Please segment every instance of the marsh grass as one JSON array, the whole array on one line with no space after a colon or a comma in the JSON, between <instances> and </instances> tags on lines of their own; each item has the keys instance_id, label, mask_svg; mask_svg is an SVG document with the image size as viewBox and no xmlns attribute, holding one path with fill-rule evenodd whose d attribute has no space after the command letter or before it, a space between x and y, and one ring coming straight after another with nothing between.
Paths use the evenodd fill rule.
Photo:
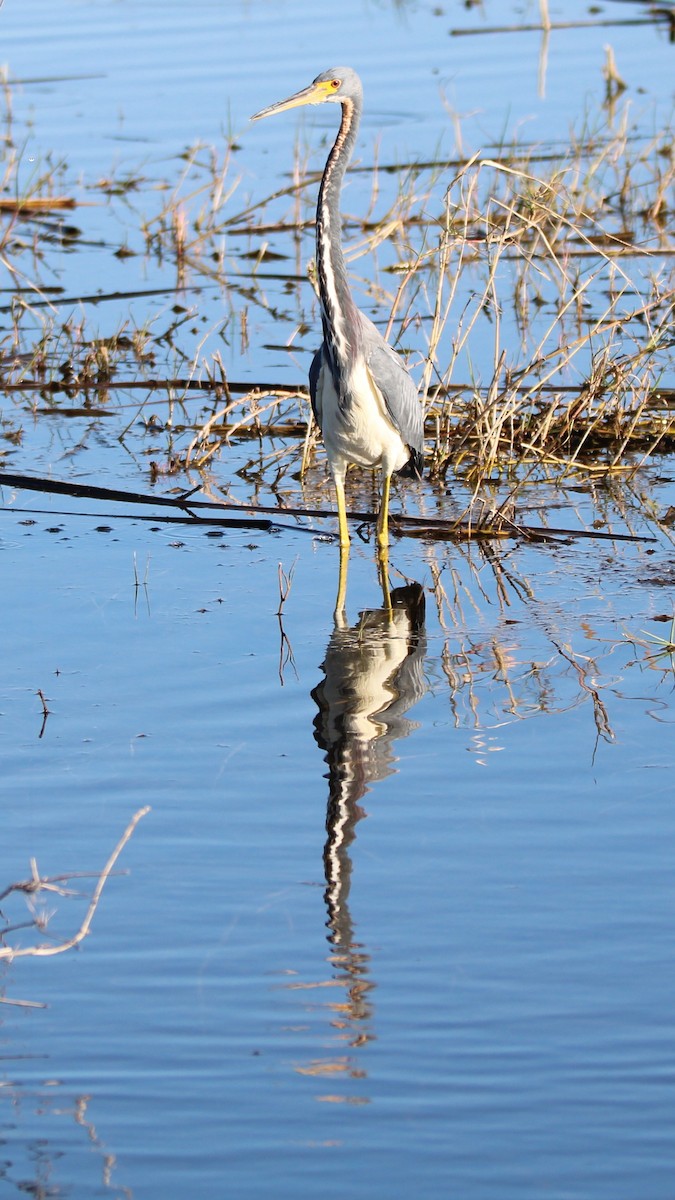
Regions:
<instances>
[{"instance_id":1,"label":"marsh grass","mask_svg":"<svg viewBox=\"0 0 675 1200\"><path fill-rule=\"evenodd\" d=\"M503 145L456 160L403 166L356 164L356 173L370 172L370 199L362 220L346 214L344 238L360 301L408 360L425 404L429 474L440 488L457 476L475 498L496 482L507 483L510 498L534 477L634 475L651 456L675 451L675 377L673 370L675 247L671 235L675 174L675 152L669 130L639 136L628 103L614 100L601 121L584 120L564 148ZM289 356L315 348L319 320L312 278L313 212L318 174L310 172L300 146L290 182L251 204L235 205L241 191L232 139L221 153L200 144L185 152L175 180L151 177L141 170L98 181L81 195L64 188L63 165L37 167L21 187L21 158L7 139L0 208L5 210L0 256L11 281L0 344L0 378L16 409L2 414L2 432L8 452L22 440L21 412L60 409L120 412L123 440L135 426L165 432L172 473L201 473L231 446L255 443L255 453L239 470L241 477L292 489L323 457L311 418L301 359L295 380L245 379L253 328L271 322ZM123 238L102 248L121 263L141 266L127 290L63 296L54 284L54 255L83 252L92 240L72 223L71 206L77 204L79 224L101 203L114 206ZM125 303L126 315L102 333L100 306ZM224 363L239 341L243 378L232 380Z\"/></svg>"},{"instance_id":2,"label":"marsh grass","mask_svg":"<svg viewBox=\"0 0 675 1200\"><path fill-rule=\"evenodd\" d=\"M667 230L675 175L674 149L666 131L645 143L637 141L626 107L599 128L584 127L561 156L544 155L535 148L503 147L498 155L477 155L453 165L450 183L441 164L402 169L395 199L378 219L372 219L379 187L374 173L372 210L361 224L348 217L349 256L354 270L365 254L377 261L377 276L367 289L374 313L400 350L425 341L426 350L417 364L427 416L426 427L432 476L443 482L449 472L462 474L475 492L494 476L515 480L544 465L564 475L572 471L634 473L652 454L675 449L673 374L674 247ZM298 215L297 202L309 182L305 177L292 194L296 211L285 221L266 212L289 194L286 188L244 214L267 254L270 236L309 240L312 212ZM258 399L254 394L239 401L244 414L230 430L235 436L261 420ZM206 424L191 445L208 444L215 426Z\"/></svg>"}]
</instances>

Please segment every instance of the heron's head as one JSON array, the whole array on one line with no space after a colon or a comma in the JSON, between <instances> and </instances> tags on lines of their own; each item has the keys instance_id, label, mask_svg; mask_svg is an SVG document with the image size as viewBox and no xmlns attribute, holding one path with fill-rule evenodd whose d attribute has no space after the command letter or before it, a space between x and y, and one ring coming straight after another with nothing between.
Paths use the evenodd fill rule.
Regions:
<instances>
[{"instance_id":1,"label":"heron's head","mask_svg":"<svg viewBox=\"0 0 675 1200\"><path fill-rule=\"evenodd\" d=\"M362 89L360 78L353 69L346 67L334 67L318 75L310 85L284 100L278 102L254 114L250 120L257 120L298 106L321 104L327 102L342 103L346 101L361 101Z\"/></svg>"}]
</instances>

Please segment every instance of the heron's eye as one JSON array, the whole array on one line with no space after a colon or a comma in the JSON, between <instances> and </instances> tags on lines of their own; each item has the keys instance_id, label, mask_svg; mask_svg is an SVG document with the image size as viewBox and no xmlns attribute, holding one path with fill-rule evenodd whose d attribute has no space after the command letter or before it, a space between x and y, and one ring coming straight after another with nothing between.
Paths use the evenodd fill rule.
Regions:
<instances>
[{"instance_id":1,"label":"heron's eye","mask_svg":"<svg viewBox=\"0 0 675 1200\"><path fill-rule=\"evenodd\" d=\"M339 88L340 86L341 81L338 79L332 79L331 82L330 86L335 90Z\"/></svg>"}]
</instances>

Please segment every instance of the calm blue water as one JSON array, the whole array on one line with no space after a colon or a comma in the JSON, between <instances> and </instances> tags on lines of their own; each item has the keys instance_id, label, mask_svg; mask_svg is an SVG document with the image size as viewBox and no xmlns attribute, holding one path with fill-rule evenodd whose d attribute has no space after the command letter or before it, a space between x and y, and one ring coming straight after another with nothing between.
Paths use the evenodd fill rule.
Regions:
<instances>
[{"instance_id":1,"label":"calm blue water","mask_svg":"<svg viewBox=\"0 0 675 1200\"><path fill-rule=\"evenodd\" d=\"M3 879L25 878L31 854L45 873L99 869L133 811L152 804L122 860L130 875L111 879L84 949L58 959L17 962L5 971L5 993L48 1003L46 1012L3 1011L7 1188L33 1176L37 1155L62 1195L102 1195L105 1155L113 1155L112 1194L234 1196L310 1194L320 1183L330 1194L457 1190L470 1195L668 1195L671 1174L672 1026L672 659L662 672L635 665L622 630L662 629L649 621L667 596L629 579L668 568L668 553L616 548L504 549L490 566L475 552L397 547L391 561L429 587L431 557L463 592L463 605L443 629L429 590L424 632L399 623L386 635L373 614L359 632L331 634L335 548L290 534L263 548L241 533L219 541L191 533L175 548L166 533L114 522L111 533L95 532L90 518L71 518L66 536L45 533L45 517L28 533L6 512L2 532L14 566L5 584L2 709L4 793ZM295 663L279 672L276 561L298 560L283 620ZM374 568L367 550L352 561L349 616L379 603ZM501 605L493 591L495 567L528 580L533 596L523 602L506 579ZM76 928L78 904L55 899L54 936ZM600 737L591 695L564 654L574 659L604 710ZM147 594L135 595L132 553L148 577ZM392 704L391 676L401 679L397 713L369 718ZM41 740L40 686L52 710ZM314 737L323 680L323 744Z\"/></svg>"},{"instance_id":2,"label":"calm blue water","mask_svg":"<svg viewBox=\"0 0 675 1200\"><path fill-rule=\"evenodd\" d=\"M642 516L641 492L663 513L672 500L673 464L664 459L624 489L593 489L582 475L563 488L532 488L530 520L589 526L656 537L655 542L573 541L538 546L511 540L482 547L400 540L390 551L391 585L417 584L386 620L371 546L354 543L346 624L333 627L338 547L310 531L208 530L139 519L137 510L1 490L0 756L3 800L0 886L29 876L31 856L44 874L100 870L135 810L151 805L108 883L84 947L61 956L2 964L3 996L45 1003L41 1010L0 1007L0 1195L222 1199L403 1196L568 1200L669 1200L673 1192L674 929L673 655L657 655L673 614L672 541ZM601 88L602 44L612 39L622 72L669 103L672 48L653 27L554 33L544 102L537 98L539 34L522 35L508 54L501 39L449 37L452 26L514 20L507 3L471 10L359 5L309 20L302 5L6 3L0 14L11 76L93 73L97 80L26 85L15 101L44 146L78 160L86 177L144 154L158 178L190 139L217 140L228 122L246 138L236 161L254 195L286 178L298 125L244 126L248 113L303 83L330 59L350 59L370 77L364 155L380 129L390 155L426 154L447 131L436 88L454 88L474 130L535 110L550 139L566 136L570 109ZM5 468L148 489L146 452L157 435L116 436L135 410L132 397L119 418L24 421L23 443L9 446ZM86 248L58 259L66 283L117 284L94 265L126 266ZM259 349L257 332L249 348L231 342L240 377L278 377L279 353ZM75 931L87 898L45 895L53 938ZM238 495L246 489L234 472L251 449L221 455L213 472ZM278 564L294 576L279 625ZM8 920L27 919L22 897L1 902ZM267 314L260 316L260 340L282 341ZM113 215L103 208L91 218L108 232ZM118 236L138 235L135 212ZM315 146L318 116L303 135ZM51 709L44 728L39 688ZM301 377L303 357L286 371Z\"/></svg>"}]
</instances>

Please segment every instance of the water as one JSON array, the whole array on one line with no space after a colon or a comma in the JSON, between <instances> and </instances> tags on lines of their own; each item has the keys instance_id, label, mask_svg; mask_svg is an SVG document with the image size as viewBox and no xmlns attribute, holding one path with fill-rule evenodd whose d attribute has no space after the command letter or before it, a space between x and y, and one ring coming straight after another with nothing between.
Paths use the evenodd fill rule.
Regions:
<instances>
[{"instance_id":1,"label":"water","mask_svg":"<svg viewBox=\"0 0 675 1200\"><path fill-rule=\"evenodd\" d=\"M102 1193L106 1154L114 1155L112 1194L243 1195L309 1193L324 1174L329 1193L422 1188L434 1196L453 1186L470 1193L634 1195L647 1175L652 1195L667 1195L670 1175L672 920L672 667L667 657L659 669L626 643L666 607L666 595L638 581L668 567L667 556L629 547L599 556L587 547L511 549L498 559L533 589L526 600L502 577L503 603L494 595L494 569L473 550L439 554L444 580L454 571L466 606L444 630L429 592L423 640L401 627L383 643L375 616L331 653L333 557L328 547L288 536L264 550L240 534L220 541L192 535L176 548L164 532L124 526L99 534L88 519L70 520L68 535L21 531L7 514L3 532L14 537L16 571L6 584L3 708L5 791L4 879L25 878L30 854L45 873L99 868L134 810L153 805L123 856L131 875L111 880L83 951L50 960L28 960L5 969L6 995L46 1002L46 1012L5 1013L4 1036L7 1183L30 1178L38 1148L62 1194ZM329 764L314 735L323 662L346 730ZM282 623L294 656L281 675L275 548L287 564L299 556ZM373 565L366 550L354 556L349 590L365 608L379 605ZM397 547L394 562L429 586L432 556ZM54 937L75 929L77 905L55 900ZM392 671L399 674L399 714L381 717ZM149 581L137 596L131 550ZM51 708L42 739L39 685ZM49 621L44 619L44 582L49 579Z\"/></svg>"},{"instance_id":2,"label":"water","mask_svg":"<svg viewBox=\"0 0 675 1200\"><path fill-rule=\"evenodd\" d=\"M622 485L579 474L557 484L540 475L521 502L529 521L636 537L454 544L402 538L391 547L392 587L416 584L388 623L371 546L356 539L351 556L346 624L333 626L338 552L320 521L272 532L168 524L165 512L2 489L3 614L0 695L3 815L0 886L29 876L32 855L44 875L100 870L134 812L150 804L102 895L89 936L79 951L3 964L3 996L46 1004L39 1010L3 1006L0 1195L179 1197L398 1196L664 1198L672 1194L673 1027L673 656L661 648L673 638L672 540L648 515L673 503L673 461L663 457ZM302 84L332 57L371 69L372 106L361 137L366 154L376 129L406 158L433 145L444 119L430 96L453 51L467 110L496 70L486 122L495 129L503 113L505 76L535 105L538 35L516 38L520 69L480 38L439 42L438 27L515 19L507 4L469 12L363 6L310 23L300 7L244 6L180 5L34 4L30 31L18 5L5 5L8 57L13 76L105 70L103 81L24 86L37 137L57 153L78 154L87 179L130 150L114 133L144 140L155 170L193 136L217 140L226 96L239 131L247 113ZM117 436L146 396L111 392L108 417L33 417L11 396L2 414L24 423L23 441L8 444L3 468L168 494L184 477L148 481L148 463L174 434L133 424L122 445ZM554 34L541 117L551 138L565 135L564 80L574 65L579 96L597 77L601 43L611 38L635 89L673 49L652 26ZM300 379L306 363L258 345L285 340L289 326L262 309L248 346L233 338L228 351L240 377ZM249 130L237 159L254 194L288 170L296 128L281 121ZM92 213L106 244L52 256L68 286L114 283L94 265L128 270L104 250L124 205ZM44 895L53 939L71 936L83 916L92 882L70 882L83 896ZM255 487L234 473L255 451L244 445L221 454L212 477L242 497ZM139 301L138 313L175 304L170 264L131 260L132 274L166 275L167 299ZM450 493L402 491L395 504L459 506L463 490L453 483ZM22 896L1 903L8 920L27 919ZM280 616L279 563L293 579ZM196 304L215 321L219 289ZM187 325L176 343L187 356L196 336ZM138 236L135 211L118 238ZM283 298L283 283L268 282L268 296ZM347 52L356 32L363 64ZM354 182L354 208L369 184ZM109 321L103 304L86 318ZM283 494L304 499L291 479ZM303 27L302 62L293 39ZM396 77L396 105L384 85ZM25 930L11 941L45 937Z\"/></svg>"}]
</instances>

